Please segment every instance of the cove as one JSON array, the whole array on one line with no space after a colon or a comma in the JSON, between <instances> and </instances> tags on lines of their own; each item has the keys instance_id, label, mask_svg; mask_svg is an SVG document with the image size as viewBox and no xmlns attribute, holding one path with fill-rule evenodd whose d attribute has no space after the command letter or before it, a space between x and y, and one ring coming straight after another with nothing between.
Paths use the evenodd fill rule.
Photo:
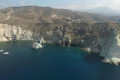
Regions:
<instances>
[{"instance_id":1,"label":"cove","mask_svg":"<svg viewBox=\"0 0 120 80\"><path fill-rule=\"evenodd\" d=\"M108 64L103 63L101 62L102 58L96 54L91 54L84 52L80 49L75 47L59 47L55 45L51 44L43 44L43 48L42 48L38 50L32 49L31 46L33 42L31 41L17 41L15 42L0 42L0 50L3 50L9 52L9 53L10 54L6 55L1 52L0 53L0 80L120 80L120 75L119 77L120 71L120 66L116 66Z\"/></svg>"}]
</instances>

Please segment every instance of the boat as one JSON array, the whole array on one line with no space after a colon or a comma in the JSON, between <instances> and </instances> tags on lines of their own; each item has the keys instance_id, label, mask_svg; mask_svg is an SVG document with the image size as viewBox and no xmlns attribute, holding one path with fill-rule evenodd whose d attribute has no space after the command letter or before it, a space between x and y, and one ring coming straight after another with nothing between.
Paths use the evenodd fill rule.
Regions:
<instances>
[{"instance_id":1,"label":"boat","mask_svg":"<svg viewBox=\"0 0 120 80\"><path fill-rule=\"evenodd\" d=\"M3 52L5 50L0 50L0 52Z\"/></svg>"},{"instance_id":2,"label":"boat","mask_svg":"<svg viewBox=\"0 0 120 80\"><path fill-rule=\"evenodd\" d=\"M8 52L4 52L5 53L2 53L6 55L10 53Z\"/></svg>"}]
</instances>

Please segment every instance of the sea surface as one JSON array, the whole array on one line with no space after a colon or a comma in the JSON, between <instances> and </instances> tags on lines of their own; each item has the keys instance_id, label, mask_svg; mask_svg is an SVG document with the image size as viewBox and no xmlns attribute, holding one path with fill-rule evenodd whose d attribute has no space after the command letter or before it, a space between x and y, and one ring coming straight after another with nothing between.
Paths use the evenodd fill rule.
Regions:
<instances>
[{"instance_id":1,"label":"sea surface","mask_svg":"<svg viewBox=\"0 0 120 80\"><path fill-rule=\"evenodd\" d=\"M78 48L72 47L59 47L55 45L51 44L43 44L43 48L42 48L38 50L32 49L31 46L33 42L31 41L17 41L15 42L0 42L0 50L4 50L5 52L9 52L9 54L3 54L3 52L0 52L0 80L120 80L120 66L116 66L108 64L103 63L101 62L102 58L99 56L95 54L93 54L87 53Z\"/></svg>"}]
</instances>

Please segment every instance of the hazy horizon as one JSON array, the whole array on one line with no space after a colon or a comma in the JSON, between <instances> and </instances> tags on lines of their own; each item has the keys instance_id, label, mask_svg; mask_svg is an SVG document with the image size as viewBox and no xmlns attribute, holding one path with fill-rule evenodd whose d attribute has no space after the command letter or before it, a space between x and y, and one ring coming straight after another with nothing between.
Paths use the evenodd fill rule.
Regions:
<instances>
[{"instance_id":1,"label":"hazy horizon","mask_svg":"<svg viewBox=\"0 0 120 80\"><path fill-rule=\"evenodd\" d=\"M107 8L114 10L120 10L120 1L118 0L90 0L92 1L88 0L83 0L85 1L81 0L69 0L71 1L67 0L60 0L62 1L56 0L51 0L53 1L47 0L42 1L44 0L5 0L3 1L4 0L0 1L0 7L1 9L9 7L13 7L28 6L41 6L46 7L59 8L63 9L78 10L86 10L98 8L104 7Z\"/></svg>"}]
</instances>

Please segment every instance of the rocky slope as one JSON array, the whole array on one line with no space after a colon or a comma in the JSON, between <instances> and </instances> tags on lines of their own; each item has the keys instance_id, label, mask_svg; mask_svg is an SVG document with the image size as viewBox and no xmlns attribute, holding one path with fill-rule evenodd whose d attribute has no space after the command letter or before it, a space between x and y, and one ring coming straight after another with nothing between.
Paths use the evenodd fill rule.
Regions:
<instances>
[{"instance_id":1,"label":"rocky slope","mask_svg":"<svg viewBox=\"0 0 120 80\"><path fill-rule=\"evenodd\" d=\"M85 13L83 16L83 13L79 13L73 12L69 10L54 9L50 8L34 7L22 7L18 8L8 8L0 11L0 41L20 40L38 40L42 39L43 42L50 43L54 43L58 45L65 46L74 46L78 47L83 48L91 52L97 53L104 57L105 57L105 62L113 63L117 65L120 61L120 50L120 38L119 40L120 23L115 23L115 21L108 20L104 17L102 18L98 18L101 16L96 17L96 18L85 16ZM107 23L102 23L102 22L106 22Z\"/></svg>"}]
</instances>

